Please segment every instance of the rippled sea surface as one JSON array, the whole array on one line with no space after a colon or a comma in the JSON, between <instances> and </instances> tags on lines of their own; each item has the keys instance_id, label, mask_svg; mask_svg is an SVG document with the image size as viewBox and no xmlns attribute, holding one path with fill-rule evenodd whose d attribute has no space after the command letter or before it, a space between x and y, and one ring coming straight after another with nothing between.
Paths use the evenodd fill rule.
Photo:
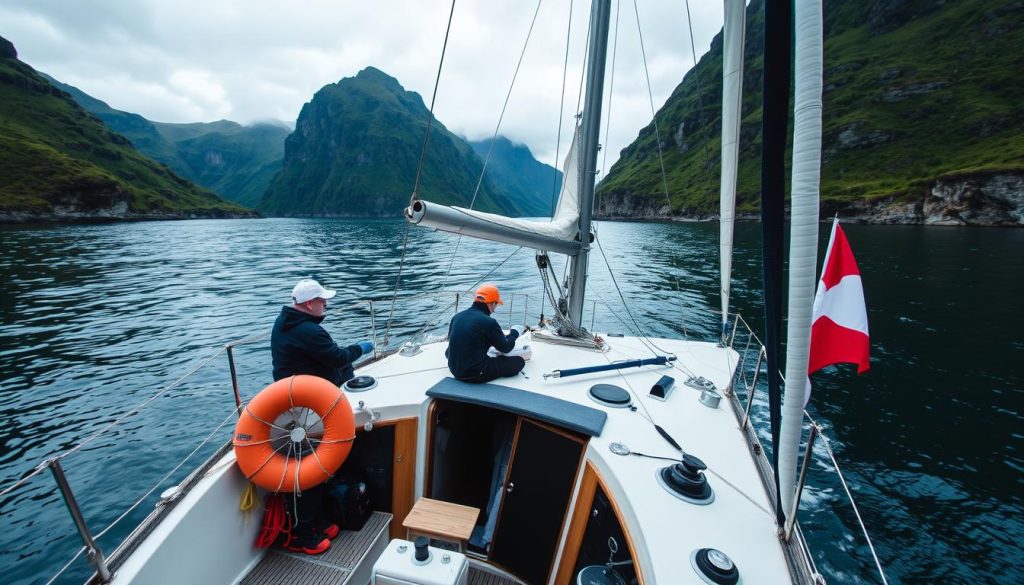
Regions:
<instances>
[{"instance_id":1,"label":"rippled sea surface","mask_svg":"<svg viewBox=\"0 0 1024 585\"><path fill-rule=\"evenodd\" d=\"M311 276L340 291L324 325L342 342L372 337L382 344L389 315L391 347L418 333L443 332L453 294L426 294L467 288L486 274L504 290L524 292L498 318L521 321L524 312L536 320L543 294L532 252L411 228L403 260L404 224L398 221L296 220L270 219L0 228L0 491L47 458L88 441L61 462L101 548L108 554L152 508L161 490L176 484L227 439L234 405L224 343L266 334L296 279ZM1024 301L1024 230L846 226L863 275L872 337L872 370L861 377L838 367L818 376L809 411L824 426L892 583L1024 583L1024 416ZM600 250L592 255L588 299L599 303L584 316L599 331L636 332L614 283L645 334L714 340L718 308L717 224L600 223L599 238L615 278L613 282ZM48 471L0 499L0 573L8 584L46 583L82 546ZM819 568L830 583L879 582L855 516L820 448L799 515ZM737 226L733 305L757 328L761 322L759 225ZM270 381L268 340L259 339L236 350L243 395L250 396ZM78 558L57 582L79 583L90 573L85 559ZM92 436L155 394L147 406L97 437ZM398 301L391 306L399 271ZM369 329L371 309L378 327ZM178 385L173 383L208 362Z\"/></svg>"}]
</instances>

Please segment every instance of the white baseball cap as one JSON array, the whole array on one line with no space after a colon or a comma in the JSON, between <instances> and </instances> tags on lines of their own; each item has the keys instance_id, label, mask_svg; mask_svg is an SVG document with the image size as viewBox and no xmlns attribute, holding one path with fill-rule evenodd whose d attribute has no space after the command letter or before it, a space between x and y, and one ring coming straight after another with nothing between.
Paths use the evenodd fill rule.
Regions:
<instances>
[{"instance_id":1,"label":"white baseball cap","mask_svg":"<svg viewBox=\"0 0 1024 585\"><path fill-rule=\"evenodd\" d=\"M316 298L328 299L333 298L336 294L336 290L327 289L322 286L316 281L312 279L302 279L294 286L291 297L296 304L301 304Z\"/></svg>"}]
</instances>

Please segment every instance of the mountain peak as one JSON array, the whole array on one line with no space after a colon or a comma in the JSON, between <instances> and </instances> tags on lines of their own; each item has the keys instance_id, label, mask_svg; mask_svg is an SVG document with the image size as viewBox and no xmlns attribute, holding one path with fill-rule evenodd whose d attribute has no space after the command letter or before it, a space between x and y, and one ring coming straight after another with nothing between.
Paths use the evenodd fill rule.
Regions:
<instances>
[{"instance_id":1,"label":"mountain peak","mask_svg":"<svg viewBox=\"0 0 1024 585\"><path fill-rule=\"evenodd\" d=\"M14 45L9 41L1 36L0 37L0 58L7 59L17 59L17 52Z\"/></svg>"},{"instance_id":2,"label":"mountain peak","mask_svg":"<svg viewBox=\"0 0 1024 585\"><path fill-rule=\"evenodd\" d=\"M379 84L395 92L405 91L397 79L378 69L372 66L368 66L359 72L354 78L358 80Z\"/></svg>"}]
</instances>

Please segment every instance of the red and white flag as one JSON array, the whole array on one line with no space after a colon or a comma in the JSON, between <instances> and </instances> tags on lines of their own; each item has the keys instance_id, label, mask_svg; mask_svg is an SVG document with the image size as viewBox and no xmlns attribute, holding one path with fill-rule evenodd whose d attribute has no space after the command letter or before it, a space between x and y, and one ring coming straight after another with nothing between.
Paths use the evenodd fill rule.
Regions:
<instances>
[{"instance_id":1,"label":"red and white flag","mask_svg":"<svg viewBox=\"0 0 1024 585\"><path fill-rule=\"evenodd\" d=\"M833 224L830 239L813 305L811 338L808 367L808 376L826 366L841 363L856 363L859 375L869 369L869 337L866 307L860 273L848 241L836 217ZM810 399L810 387L809 378L806 387L805 402Z\"/></svg>"}]
</instances>

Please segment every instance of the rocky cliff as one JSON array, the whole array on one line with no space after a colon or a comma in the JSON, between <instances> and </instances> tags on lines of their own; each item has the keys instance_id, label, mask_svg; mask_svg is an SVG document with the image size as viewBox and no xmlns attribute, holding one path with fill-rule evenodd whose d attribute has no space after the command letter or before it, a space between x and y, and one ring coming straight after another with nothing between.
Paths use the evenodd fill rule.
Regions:
<instances>
[{"instance_id":1,"label":"rocky cliff","mask_svg":"<svg viewBox=\"0 0 1024 585\"><path fill-rule=\"evenodd\" d=\"M253 216L250 212L213 194L176 175L167 168L141 155L125 137L109 130L103 123L86 112L65 92L53 86L30 67L18 60L13 45L0 37L0 204L0 222L23 221L62 221L104 219L166 219Z\"/></svg>"},{"instance_id":2,"label":"rocky cliff","mask_svg":"<svg viewBox=\"0 0 1024 585\"><path fill-rule=\"evenodd\" d=\"M967 0L960 2L935 2L924 0L837 0L825 6L825 61L821 209L823 218L838 212L846 219L884 223L925 223L939 225L1022 225L1021 187L1024 182L1024 85L1018 80L1024 65L1023 1L1019 0ZM642 129L598 188L600 217L717 218L721 116L721 34L713 40L711 49L686 76L656 116L660 136L656 136L653 123ZM763 28L763 0L754 0L748 5L737 215L757 217L760 183L760 140ZM658 139L663 146L670 203L666 201L657 154Z\"/></svg>"},{"instance_id":3,"label":"rocky cliff","mask_svg":"<svg viewBox=\"0 0 1024 585\"><path fill-rule=\"evenodd\" d=\"M428 112L419 94L405 90L396 79L373 67L368 67L355 76L324 87L301 109L294 132L286 139L283 166L267 190L258 208L269 216L399 217L407 203L415 183ZM422 198L444 204L468 205L475 195L474 209L518 215L519 209L509 198L503 197L488 179L475 192L483 165L481 159L465 141L448 131L441 123L434 121L418 193Z\"/></svg>"}]
</instances>

